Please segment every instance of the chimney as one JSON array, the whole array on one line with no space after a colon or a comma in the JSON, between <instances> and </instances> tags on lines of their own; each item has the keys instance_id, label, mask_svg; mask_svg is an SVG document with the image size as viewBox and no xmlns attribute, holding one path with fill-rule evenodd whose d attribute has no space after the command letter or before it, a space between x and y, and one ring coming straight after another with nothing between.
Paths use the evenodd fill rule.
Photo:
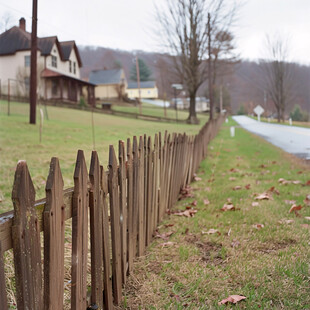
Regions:
<instances>
[{"instance_id":1,"label":"chimney","mask_svg":"<svg viewBox=\"0 0 310 310\"><path fill-rule=\"evenodd\" d=\"M20 18L19 23L19 28L25 31L26 31L26 23L25 18L21 17L23 18Z\"/></svg>"}]
</instances>

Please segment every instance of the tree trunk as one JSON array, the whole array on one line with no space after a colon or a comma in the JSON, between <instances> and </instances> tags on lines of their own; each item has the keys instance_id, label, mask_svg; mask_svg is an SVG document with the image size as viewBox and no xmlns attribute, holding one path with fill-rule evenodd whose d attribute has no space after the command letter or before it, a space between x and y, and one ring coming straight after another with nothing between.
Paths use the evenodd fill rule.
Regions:
<instances>
[{"instance_id":1,"label":"tree trunk","mask_svg":"<svg viewBox=\"0 0 310 310\"><path fill-rule=\"evenodd\" d=\"M196 114L196 93L190 93L190 103L189 112L189 116L187 120L187 123L192 124L199 124L199 121Z\"/></svg>"}]
</instances>

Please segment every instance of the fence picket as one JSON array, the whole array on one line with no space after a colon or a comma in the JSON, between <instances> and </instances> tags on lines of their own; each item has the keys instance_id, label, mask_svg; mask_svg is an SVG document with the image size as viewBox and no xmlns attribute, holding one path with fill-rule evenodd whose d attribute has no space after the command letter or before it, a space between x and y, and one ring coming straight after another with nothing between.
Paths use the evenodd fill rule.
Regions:
<instances>
[{"instance_id":1,"label":"fence picket","mask_svg":"<svg viewBox=\"0 0 310 310\"><path fill-rule=\"evenodd\" d=\"M109 222L108 205L107 201L108 189L108 177L106 172L104 171L103 166L100 166L101 176L101 197L103 205L102 207L103 217L103 230L102 228L103 234L102 238L103 246L103 252L104 282L104 302L106 310L113 309L113 296L112 285L111 262L111 257L109 229L110 227Z\"/></svg>"},{"instance_id":2,"label":"fence picket","mask_svg":"<svg viewBox=\"0 0 310 310\"><path fill-rule=\"evenodd\" d=\"M139 172L138 176L139 188L139 192L138 201L139 199L138 208L138 256L142 256L144 253L145 249L144 222L144 159L145 161L144 154L144 145L142 136L140 136L139 141Z\"/></svg>"},{"instance_id":3,"label":"fence picket","mask_svg":"<svg viewBox=\"0 0 310 310\"><path fill-rule=\"evenodd\" d=\"M114 303L119 306L122 298L122 276L121 253L121 247L120 214L119 200L118 173L117 161L115 153L114 147L110 144L109 155L109 172L108 183L110 202L111 229L112 249L112 257L113 261L112 266L113 282L112 280L113 285Z\"/></svg>"},{"instance_id":4,"label":"fence picket","mask_svg":"<svg viewBox=\"0 0 310 310\"><path fill-rule=\"evenodd\" d=\"M83 151L79 150L77 156L77 157L74 175L74 190L72 202L72 269L71 271L72 275L71 298L71 309L84 309L87 305L87 266L88 244L88 215L89 197L87 185L88 179L87 170Z\"/></svg>"},{"instance_id":5,"label":"fence picket","mask_svg":"<svg viewBox=\"0 0 310 310\"><path fill-rule=\"evenodd\" d=\"M37 217L34 206L35 200L35 190L25 161L20 161L17 166L15 176L12 194L12 198L14 206L14 215L12 231L14 259L17 305L18 309L26 309L39 310L43 309L42 278L41 253L40 236L40 231Z\"/></svg>"},{"instance_id":6,"label":"fence picket","mask_svg":"<svg viewBox=\"0 0 310 310\"><path fill-rule=\"evenodd\" d=\"M122 254L121 252L122 258L122 279L124 284L126 283L127 271L127 218L126 187L126 166L125 147L123 141L119 141L119 179L120 201L121 223L121 244Z\"/></svg>"},{"instance_id":7,"label":"fence picket","mask_svg":"<svg viewBox=\"0 0 310 310\"><path fill-rule=\"evenodd\" d=\"M128 209L127 207L128 215L128 237L127 241L128 247L128 273L130 274L132 271L133 261L134 257L133 242L133 164L132 155L131 142L129 138L127 140L127 203Z\"/></svg>"},{"instance_id":8,"label":"fence picket","mask_svg":"<svg viewBox=\"0 0 310 310\"><path fill-rule=\"evenodd\" d=\"M146 237L146 244L150 244L152 236L152 170L153 172L152 163L152 141L150 136L148 137L147 152L147 167L148 165L147 172L148 172L147 179L147 221L146 228L147 232Z\"/></svg>"},{"instance_id":9,"label":"fence picket","mask_svg":"<svg viewBox=\"0 0 310 310\"><path fill-rule=\"evenodd\" d=\"M132 213L133 215L133 219L132 226L133 224L132 239L132 245L133 257L136 257L137 253L137 244L138 222L139 200L139 193L140 195L139 188L139 158L138 147L137 138L135 135L133 138L133 150L132 148L133 156L133 209Z\"/></svg>"},{"instance_id":10,"label":"fence picket","mask_svg":"<svg viewBox=\"0 0 310 310\"><path fill-rule=\"evenodd\" d=\"M90 216L90 232L91 254L91 303L96 304L99 308L103 308L103 237L103 210L102 191L100 187L100 180L101 174L99 161L98 157L97 152L93 151L92 153L90 166L89 177L91 185L89 198Z\"/></svg>"},{"instance_id":11,"label":"fence picket","mask_svg":"<svg viewBox=\"0 0 310 310\"><path fill-rule=\"evenodd\" d=\"M2 248L1 241L0 244L0 309L7 310L8 308L7 297L6 290L5 273L4 266L4 262Z\"/></svg>"},{"instance_id":12,"label":"fence picket","mask_svg":"<svg viewBox=\"0 0 310 310\"><path fill-rule=\"evenodd\" d=\"M44 228L44 309L59 309L63 308L64 270L64 242L65 220L65 209L63 199L63 187L64 185L58 158L52 157L50 165L50 169L46 185L46 202L43 214Z\"/></svg>"}]
</instances>

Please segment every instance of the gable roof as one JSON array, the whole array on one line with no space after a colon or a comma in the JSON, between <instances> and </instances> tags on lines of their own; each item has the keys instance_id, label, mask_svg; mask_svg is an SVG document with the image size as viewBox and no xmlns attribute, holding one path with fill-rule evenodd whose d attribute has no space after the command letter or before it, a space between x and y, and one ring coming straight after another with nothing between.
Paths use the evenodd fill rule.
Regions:
<instances>
[{"instance_id":1,"label":"gable roof","mask_svg":"<svg viewBox=\"0 0 310 310\"><path fill-rule=\"evenodd\" d=\"M0 35L0 55L10 55L14 54L18 51L23 51L31 49L31 33L28 32L20 28L21 27L14 26ZM61 59L65 61L69 59L72 49L74 49L76 54L79 67L81 67L82 63L80 55L77 47L75 41L71 41L59 42L57 36L38 38L37 45L38 43L38 48L44 56L50 55L54 44L56 44L60 55Z\"/></svg>"},{"instance_id":2,"label":"gable roof","mask_svg":"<svg viewBox=\"0 0 310 310\"><path fill-rule=\"evenodd\" d=\"M123 71L123 69L114 69L110 70L103 70L91 71L89 78L89 82L97 85L106 84L117 84L121 83L121 79Z\"/></svg>"},{"instance_id":3,"label":"gable roof","mask_svg":"<svg viewBox=\"0 0 310 310\"><path fill-rule=\"evenodd\" d=\"M75 41L63 41L65 42L60 42L60 44L62 51L64 59L65 60L69 60L70 55L73 49L74 49L77 59L80 68L81 66L82 68L82 63L80 55L77 47L75 43Z\"/></svg>"},{"instance_id":4,"label":"gable roof","mask_svg":"<svg viewBox=\"0 0 310 310\"><path fill-rule=\"evenodd\" d=\"M144 82L140 82L140 88L155 88L156 86L156 82L154 81L142 81ZM137 89L138 87L138 83L136 82L131 82L129 83L128 84L127 89Z\"/></svg>"}]
</instances>

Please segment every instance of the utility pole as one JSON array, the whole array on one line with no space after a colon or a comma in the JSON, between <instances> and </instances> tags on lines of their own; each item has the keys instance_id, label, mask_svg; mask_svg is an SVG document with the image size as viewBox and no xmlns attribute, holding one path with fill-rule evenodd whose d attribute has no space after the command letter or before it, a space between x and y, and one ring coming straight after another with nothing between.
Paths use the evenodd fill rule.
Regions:
<instances>
[{"instance_id":1,"label":"utility pole","mask_svg":"<svg viewBox=\"0 0 310 310\"><path fill-rule=\"evenodd\" d=\"M141 97L140 80L140 76L139 67L138 58L136 54L136 66L137 82L138 87L139 99L139 113L141 116L142 112L142 106Z\"/></svg>"},{"instance_id":2,"label":"utility pole","mask_svg":"<svg viewBox=\"0 0 310 310\"><path fill-rule=\"evenodd\" d=\"M31 41L31 60L30 81L30 124L36 124L36 112L37 90L37 3L38 5L37 0L33 0L32 24Z\"/></svg>"},{"instance_id":3,"label":"utility pole","mask_svg":"<svg viewBox=\"0 0 310 310\"><path fill-rule=\"evenodd\" d=\"M221 83L220 90L220 113L222 113L223 107L223 86Z\"/></svg>"}]
</instances>

